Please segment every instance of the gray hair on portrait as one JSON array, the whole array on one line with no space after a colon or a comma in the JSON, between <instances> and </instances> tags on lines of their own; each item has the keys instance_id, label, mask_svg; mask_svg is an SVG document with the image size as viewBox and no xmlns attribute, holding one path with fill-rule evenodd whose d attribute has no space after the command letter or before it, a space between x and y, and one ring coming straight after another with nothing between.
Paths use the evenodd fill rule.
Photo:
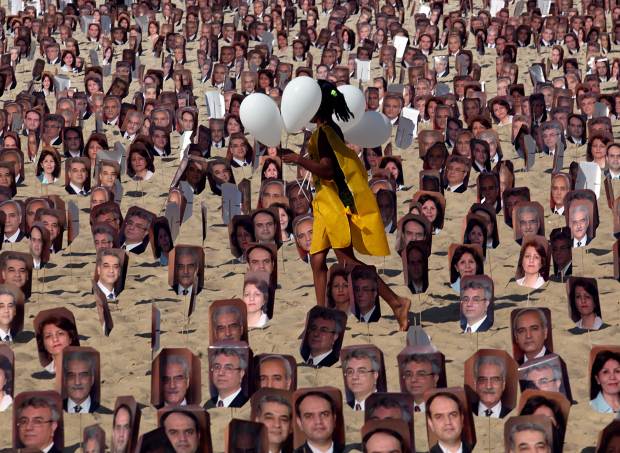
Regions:
<instances>
[{"instance_id":1,"label":"gray hair on portrait","mask_svg":"<svg viewBox=\"0 0 620 453\"><path fill-rule=\"evenodd\" d=\"M530 367L526 370L526 378L529 377L530 373L537 371L541 371L551 369L553 376L555 380L562 380L562 372L559 366L548 362L543 363L537 364Z\"/></svg>"},{"instance_id":2,"label":"gray hair on portrait","mask_svg":"<svg viewBox=\"0 0 620 453\"><path fill-rule=\"evenodd\" d=\"M437 361L435 356L428 354L420 354L414 353L416 354L407 355L403 361L402 366L403 370L410 362L421 363L430 363L433 374L438 375L440 374L440 365Z\"/></svg>"},{"instance_id":3,"label":"gray hair on portrait","mask_svg":"<svg viewBox=\"0 0 620 453\"><path fill-rule=\"evenodd\" d=\"M90 372L91 376L94 376L96 371L96 361L92 353L84 351L74 351L76 352L71 352L63 356L63 370L66 374L68 371L68 362L83 362L87 364Z\"/></svg>"},{"instance_id":4,"label":"gray hair on portrait","mask_svg":"<svg viewBox=\"0 0 620 453\"><path fill-rule=\"evenodd\" d=\"M170 365L180 365L183 371L183 375L185 379L189 379L189 366L188 362L184 356L177 354L170 354L163 357L163 363L161 369L163 369L164 373L160 373L162 377L165 372L166 367Z\"/></svg>"},{"instance_id":5,"label":"gray hair on portrait","mask_svg":"<svg viewBox=\"0 0 620 453\"><path fill-rule=\"evenodd\" d=\"M363 348L359 348L351 351L346 354L342 362L343 372L348 366L348 362L352 359L366 359L370 360L371 366L372 371L376 372L380 372L380 364L379 360L374 352Z\"/></svg>"},{"instance_id":6,"label":"gray hair on portrait","mask_svg":"<svg viewBox=\"0 0 620 453\"><path fill-rule=\"evenodd\" d=\"M474 376L476 380L478 380L480 367L484 365L490 365L499 367L501 376L505 382L506 376L506 366L505 361L501 358L496 356L486 355L480 355L476 360L474 366Z\"/></svg>"},{"instance_id":7,"label":"gray hair on portrait","mask_svg":"<svg viewBox=\"0 0 620 453\"><path fill-rule=\"evenodd\" d=\"M273 394L269 394L262 396L258 402L256 415L259 417L262 415L263 405L269 403L274 403L282 405L287 407L289 411L289 416L293 415L292 414L292 407L290 403L283 395Z\"/></svg>"},{"instance_id":8,"label":"gray hair on portrait","mask_svg":"<svg viewBox=\"0 0 620 453\"><path fill-rule=\"evenodd\" d=\"M514 319L513 328L514 335L516 336L517 325L519 318L525 314L529 313L533 313L537 314L544 329L548 329L547 319L544 313L540 308L527 308L520 310Z\"/></svg>"},{"instance_id":9,"label":"gray hair on portrait","mask_svg":"<svg viewBox=\"0 0 620 453\"><path fill-rule=\"evenodd\" d=\"M60 414L56 406L53 402L46 398L38 396L33 396L24 400L23 400L17 411L17 419L20 418L23 410L28 407L43 408L49 408L51 413L51 421L56 422L60 419Z\"/></svg>"},{"instance_id":10,"label":"gray hair on portrait","mask_svg":"<svg viewBox=\"0 0 620 453\"><path fill-rule=\"evenodd\" d=\"M272 361L277 361L281 362L282 366L284 367L286 379L291 379L292 375L292 369L291 365L288 360L284 357L280 355L275 354L271 354L265 356L260 359L259 364L259 370L262 365L267 362Z\"/></svg>"},{"instance_id":11,"label":"gray hair on portrait","mask_svg":"<svg viewBox=\"0 0 620 453\"><path fill-rule=\"evenodd\" d=\"M547 432L544 427L537 423L533 422L525 422L521 423L518 423L512 426L510 430L509 437L509 442L511 450L516 450L515 439L515 434L526 431L534 431L542 433L544 437L546 445L550 447L550 440Z\"/></svg>"},{"instance_id":12,"label":"gray hair on portrait","mask_svg":"<svg viewBox=\"0 0 620 453\"><path fill-rule=\"evenodd\" d=\"M243 370L247 370L247 361L241 352L234 348L217 348L213 356L214 360L220 355L224 355L228 357L232 356L236 356L239 360L239 367Z\"/></svg>"},{"instance_id":13,"label":"gray hair on portrait","mask_svg":"<svg viewBox=\"0 0 620 453\"><path fill-rule=\"evenodd\" d=\"M216 324L216 322L220 316L228 314L232 314L236 316L237 322L242 323L242 318L241 311L236 306L230 305L224 305L214 310L213 317L213 324Z\"/></svg>"},{"instance_id":14,"label":"gray hair on portrait","mask_svg":"<svg viewBox=\"0 0 620 453\"><path fill-rule=\"evenodd\" d=\"M493 293L492 288L490 282L485 279L466 279L466 281L461 283L460 291L462 296L465 290L472 289L476 290L480 289L484 290L484 295L486 300L490 301L493 297Z\"/></svg>"}]
</instances>

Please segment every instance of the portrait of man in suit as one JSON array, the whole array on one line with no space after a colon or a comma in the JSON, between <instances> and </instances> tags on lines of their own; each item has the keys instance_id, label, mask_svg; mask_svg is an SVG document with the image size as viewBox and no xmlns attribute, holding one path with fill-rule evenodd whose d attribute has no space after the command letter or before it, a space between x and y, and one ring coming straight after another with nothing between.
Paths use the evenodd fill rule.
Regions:
<instances>
[{"instance_id":1,"label":"portrait of man in suit","mask_svg":"<svg viewBox=\"0 0 620 453\"><path fill-rule=\"evenodd\" d=\"M461 327L465 333L483 332L487 331L493 324L493 317L489 315L489 309L492 309L493 292L492 281L486 278L464 278L460 286Z\"/></svg>"},{"instance_id":2,"label":"portrait of man in suit","mask_svg":"<svg viewBox=\"0 0 620 453\"><path fill-rule=\"evenodd\" d=\"M306 364L316 367L331 366L335 364L339 358L339 352L336 347L339 338L344 329L337 315L337 311L323 307L318 306L313 308L309 314L304 338L301 349L301 354Z\"/></svg>"},{"instance_id":3,"label":"portrait of man in suit","mask_svg":"<svg viewBox=\"0 0 620 453\"><path fill-rule=\"evenodd\" d=\"M402 115L403 99L399 94L393 93L388 93L384 96L383 103L383 114L388 117L392 125L396 130L395 145L399 148L405 149L412 145L414 130L414 125L412 121Z\"/></svg>"},{"instance_id":4,"label":"portrait of man in suit","mask_svg":"<svg viewBox=\"0 0 620 453\"><path fill-rule=\"evenodd\" d=\"M112 439L110 449L112 453L127 453L132 437L132 416L130 408L126 404L122 404L114 410L112 429Z\"/></svg>"},{"instance_id":5,"label":"portrait of man in suit","mask_svg":"<svg viewBox=\"0 0 620 453\"><path fill-rule=\"evenodd\" d=\"M550 235L550 241L554 270L552 278L558 281L563 281L572 275L572 241L570 231L564 228L553 229Z\"/></svg>"},{"instance_id":6,"label":"portrait of man in suit","mask_svg":"<svg viewBox=\"0 0 620 453\"><path fill-rule=\"evenodd\" d=\"M177 354L168 354L163 357L160 367L160 376L162 393L164 406L187 406L186 395L190 385L190 365L184 356Z\"/></svg>"},{"instance_id":7,"label":"portrait of man in suit","mask_svg":"<svg viewBox=\"0 0 620 453\"><path fill-rule=\"evenodd\" d=\"M489 355L480 355L476 360L474 364L474 369L475 389L477 397L477 404L472 405L472 410L475 415L497 418L503 418L510 412L511 408L505 407L502 403L501 399L506 386L507 371L505 362L501 357Z\"/></svg>"},{"instance_id":8,"label":"portrait of man in suit","mask_svg":"<svg viewBox=\"0 0 620 453\"><path fill-rule=\"evenodd\" d=\"M429 428L439 441L430 449L430 453L442 453L448 451L459 451L463 453L472 453L471 447L462 441L462 436L464 424L464 414L463 405L458 397L452 393L448 392L438 392L431 396L426 403L426 419Z\"/></svg>"},{"instance_id":9,"label":"portrait of man in suit","mask_svg":"<svg viewBox=\"0 0 620 453\"><path fill-rule=\"evenodd\" d=\"M125 221L122 233L124 240L122 247L124 249L135 254L140 254L144 252L149 242L149 231L152 219L149 213L141 209L136 209L129 213Z\"/></svg>"},{"instance_id":10,"label":"portrait of man in suit","mask_svg":"<svg viewBox=\"0 0 620 453\"><path fill-rule=\"evenodd\" d=\"M5 213L4 236L3 241L6 243L11 243L20 242L25 237L25 233L21 231L22 213L22 208L20 204L12 200L8 200L0 203L0 210Z\"/></svg>"},{"instance_id":11,"label":"portrait of man in suit","mask_svg":"<svg viewBox=\"0 0 620 453\"><path fill-rule=\"evenodd\" d=\"M247 402L248 398L244 393L242 387L243 380L246 373L248 364L247 360L242 351L237 348L222 347L215 350L210 360L210 371L211 385L215 389L215 393L211 399L206 403L206 408L234 407L236 408L241 407Z\"/></svg>"},{"instance_id":12,"label":"portrait of man in suit","mask_svg":"<svg viewBox=\"0 0 620 453\"><path fill-rule=\"evenodd\" d=\"M62 378L64 389L64 393L68 396L63 401L63 409L69 413L93 413L98 409L99 403L97 399L95 383L97 372L97 362L95 354L89 351L73 351L63 355L63 373Z\"/></svg>"},{"instance_id":13,"label":"portrait of man in suit","mask_svg":"<svg viewBox=\"0 0 620 453\"><path fill-rule=\"evenodd\" d=\"M436 388L440 377L441 370L440 365L433 354L412 354L404 358L400 366L401 380L404 381L405 391L413 396L414 400L414 412L426 412L426 404L424 396L426 392Z\"/></svg>"},{"instance_id":14,"label":"portrait of man in suit","mask_svg":"<svg viewBox=\"0 0 620 453\"><path fill-rule=\"evenodd\" d=\"M588 237L588 232L590 221L590 214L586 205L582 204L576 204L569 209L569 226L573 240L573 248L585 247L590 242L592 238Z\"/></svg>"},{"instance_id":15,"label":"portrait of man in suit","mask_svg":"<svg viewBox=\"0 0 620 453\"><path fill-rule=\"evenodd\" d=\"M538 453L551 453L552 449L552 440L544 426L535 422L524 422L520 423L516 423L512 426L508 435L508 441L509 453L516 453L526 451L535 451Z\"/></svg>"},{"instance_id":16,"label":"portrait of man in suit","mask_svg":"<svg viewBox=\"0 0 620 453\"><path fill-rule=\"evenodd\" d=\"M513 334L516 345L523 354L523 358L519 363L521 364L533 359L542 357L551 352L547 350L545 343L547 339L549 331L547 324L547 319L543 311L537 308L526 308L519 311L514 319L513 326Z\"/></svg>"},{"instance_id":17,"label":"portrait of man in suit","mask_svg":"<svg viewBox=\"0 0 620 453\"><path fill-rule=\"evenodd\" d=\"M41 396L32 396L23 400L17 409L15 422L17 426L17 430L18 442L15 442L17 447L43 451L50 453L62 453L62 446L54 444L54 434L61 424L60 421L61 415L58 409L52 400Z\"/></svg>"},{"instance_id":18,"label":"portrait of man in suit","mask_svg":"<svg viewBox=\"0 0 620 453\"><path fill-rule=\"evenodd\" d=\"M333 435L336 427L337 417L337 409L336 404L328 394L320 391L310 391L299 397L295 402L296 424L306 437L305 443L295 450L295 453L311 453L317 451L331 451L334 453L342 453L344 446L336 444L333 439Z\"/></svg>"},{"instance_id":19,"label":"portrait of man in suit","mask_svg":"<svg viewBox=\"0 0 620 453\"><path fill-rule=\"evenodd\" d=\"M215 341L223 341L228 340L237 341L241 341L244 331L244 325L245 325L241 311L235 305L223 305L213 311L212 320L212 328L214 332Z\"/></svg>"},{"instance_id":20,"label":"portrait of man in suit","mask_svg":"<svg viewBox=\"0 0 620 453\"><path fill-rule=\"evenodd\" d=\"M64 212L60 210L54 209L43 208L37 210L35 217L35 222L41 222L49 233L50 237L51 249L49 250L53 253L60 251L62 247L63 235L66 221L63 217Z\"/></svg>"},{"instance_id":21,"label":"portrait of man in suit","mask_svg":"<svg viewBox=\"0 0 620 453\"><path fill-rule=\"evenodd\" d=\"M248 269L253 272L258 271L262 271L271 274L274 268L275 259L271 251L264 246L258 245L249 248L247 251L247 257Z\"/></svg>"},{"instance_id":22,"label":"portrait of man in suit","mask_svg":"<svg viewBox=\"0 0 620 453\"><path fill-rule=\"evenodd\" d=\"M377 391L377 383L381 365L379 357L371 350L363 348L349 350L342 360L342 366L345 382L345 387L353 396L352 400L347 399L347 404L356 411L364 411L366 399L371 395Z\"/></svg>"},{"instance_id":23,"label":"portrait of man in suit","mask_svg":"<svg viewBox=\"0 0 620 453\"><path fill-rule=\"evenodd\" d=\"M269 446L269 452L284 452L292 431L293 416L291 403L284 395L276 394L266 394L259 399L256 408L256 415L254 421L264 424L267 430Z\"/></svg>"},{"instance_id":24,"label":"portrait of man in suit","mask_svg":"<svg viewBox=\"0 0 620 453\"><path fill-rule=\"evenodd\" d=\"M467 190L467 182L471 166L469 159L465 157L456 155L452 155L447 158L444 176L444 190L448 192L462 193Z\"/></svg>"},{"instance_id":25,"label":"portrait of man in suit","mask_svg":"<svg viewBox=\"0 0 620 453\"><path fill-rule=\"evenodd\" d=\"M377 322L381 316L380 307L378 301L378 281L376 271L371 266L356 266L351 273L351 277L353 289L355 311L355 315L358 320L366 323Z\"/></svg>"},{"instance_id":26,"label":"portrait of man in suit","mask_svg":"<svg viewBox=\"0 0 620 453\"><path fill-rule=\"evenodd\" d=\"M66 166L68 177L68 184L64 186L67 193L73 195L80 195L85 196L89 194L90 190L90 172L87 164L87 160L79 158L71 158L67 160Z\"/></svg>"},{"instance_id":27,"label":"portrait of man in suit","mask_svg":"<svg viewBox=\"0 0 620 453\"><path fill-rule=\"evenodd\" d=\"M290 362L284 357L280 355L270 354L260 358L258 369L259 388L271 388L287 390L291 390L291 387L293 372Z\"/></svg>"},{"instance_id":28,"label":"portrait of man in suit","mask_svg":"<svg viewBox=\"0 0 620 453\"><path fill-rule=\"evenodd\" d=\"M199 257L199 250L193 247L188 247L178 246L175 248L174 263L174 289L177 295L191 295L192 291L199 292L200 288L193 288L193 285L198 275L199 270L202 268Z\"/></svg>"},{"instance_id":29,"label":"portrait of man in suit","mask_svg":"<svg viewBox=\"0 0 620 453\"><path fill-rule=\"evenodd\" d=\"M526 387L539 390L553 392L562 392L563 374L559 360L546 360L526 368L523 373Z\"/></svg>"},{"instance_id":30,"label":"portrait of man in suit","mask_svg":"<svg viewBox=\"0 0 620 453\"><path fill-rule=\"evenodd\" d=\"M103 249L97 254L96 267L98 277L97 286L101 291L107 300L115 300L118 295L116 292L117 283L121 275L122 269L122 264L119 256L114 249Z\"/></svg>"},{"instance_id":31,"label":"portrait of man in suit","mask_svg":"<svg viewBox=\"0 0 620 453\"><path fill-rule=\"evenodd\" d=\"M162 415L160 423L164 430L167 439L175 452L192 453L198 452L201 446L201 431L199 422L197 418L192 412L179 409L174 409Z\"/></svg>"},{"instance_id":32,"label":"portrait of man in suit","mask_svg":"<svg viewBox=\"0 0 620 453\"><path fill-rule=\"evenodd\" d=\"M0 270L4 283L12 284L20 289L24 294L27 299L30 295L30 285L28 284L31 279L32 271L31 267L26 258L25 255L17 252L5 252L1 258L0 263L2 263Z\"/></svg>"}]
</instances>

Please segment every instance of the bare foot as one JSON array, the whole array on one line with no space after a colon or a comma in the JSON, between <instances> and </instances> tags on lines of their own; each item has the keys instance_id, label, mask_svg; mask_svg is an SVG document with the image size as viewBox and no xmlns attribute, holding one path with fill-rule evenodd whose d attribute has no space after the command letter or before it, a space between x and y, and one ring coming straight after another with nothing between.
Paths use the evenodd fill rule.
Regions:
<instances>
[{"instance_id":1,"label":"bare foot","mask_svg":"<svg viewBox=\"0 0 620 453\"><path fill-rule=\"evenodd\" d=\"M405 297L397 296L393 304L391 304L394 314L399 324L399 329L402 331L407 331L409 326L408 316L411 304L411 300Z\"/></svg>"}]
</instances>

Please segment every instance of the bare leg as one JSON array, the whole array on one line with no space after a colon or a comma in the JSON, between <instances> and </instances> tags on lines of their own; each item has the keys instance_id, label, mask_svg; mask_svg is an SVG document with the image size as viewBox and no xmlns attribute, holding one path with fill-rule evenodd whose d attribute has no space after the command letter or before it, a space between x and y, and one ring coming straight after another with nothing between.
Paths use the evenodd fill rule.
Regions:
<instances>
[{"instance_id":1,"label":"bare leg","mask_svg":"<svg viewBox=\"0 0 620 453\"><path fill-rule=\"evenodd\" d=\"M399 324L400 330L405 331L408 329L408 314L411 303L410 299L399 296L378 276L379 287L378 290L380 297L384 299L392 309ZM337 258L341 264L364 264L355 257L352 247L349 247L344 249L334 249Z\"/></svg>"},{"instance_id":2,"label":"bare leg","mask_svg":"<svg viewBox=\"0 0 620 453\"><path fill-rule=\"evenodd\" d=\"M327 275L326 257L329 249L315 253L310 256L310 262L313 274L317 305L322 306L326 306L326 297Z\"/></svg>"}]
</instances>

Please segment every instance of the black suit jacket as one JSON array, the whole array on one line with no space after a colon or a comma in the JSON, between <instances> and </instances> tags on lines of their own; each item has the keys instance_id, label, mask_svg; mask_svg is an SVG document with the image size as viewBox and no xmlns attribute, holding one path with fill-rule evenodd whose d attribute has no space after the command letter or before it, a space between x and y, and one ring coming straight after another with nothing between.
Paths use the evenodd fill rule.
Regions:
<instances>
[{"instance_id":1,"label":"black suit jacket","mask_svg":"<svg viewBox=\"0 0 620 453\"><path fill-rule=\"evenodd\" d=\"M478 416L478 410L479 400L474 400L470 405L472 412L473 416ZM503 418L507 415L512 411L512 409L502 404L502 406L500 410L500 414L499 418Z\"/></svg>"},{"instance_id":2,"label":"black suit jacket","mask_svg":"<svg viewBox=\"0 0 620 453\"><path fill-rule=\"evenodd\" d=\"M467 185L463 182L454 192L455 193L464 193L467 189ZM449 187L447 183L445 183L443 187L445 192L450 192Z\"/></svg>"},{"instance_id":3,"label":"black suit jacket","mask_svg":"<svg viewBox=\"0 0 620 453\"><path fill-rule=\"evenodd\" d=\"M430 450L430 453L443 453L437 442ZM472 451L471 447L464 442L462 444L462 449L463 453L472 453Z\"/></svg>"},{"instance_id":4,"label":"black suit jacket","mask_svg":"<svg viewBox=\"0 0 620 453\"><path fill-rule=\"evenodd\" d=\"M68 185L65 186L65 188L66 192L71 195L78 195L78 194L69 183ZM88 195L90 191L85 189L86 195L82 195L84 196Z\"/></svg>"},{"instance_id":5,"label":"black suit jacket","mask_svg":"<svg viewBox=\"0 0 620 453\"><path fill-rule=\"evenodd\" d=\"M99 406L99 403L91 397L91 403L88 414L89 413L93 413L98 410ZM68 409L68 399L66 398L64 399L63 400L63 409L66 413Z\"/></svg>"},{"instance_id":6,"label":"black suit jacket","mask_svg":"<svg viewBox=\"0 0 620 453\"><path fill-rule=\"evenodd\" d=\"M49 453L62 453L62 449L58 448L54 443L52 447L48 452Z\"/></svg>"},{"instance_id":7,"label":"black suit jacket","mask_svg":"<svg viewBox=\"0 0 620 453\"><path fill-rule=\"evenodd\" d=\"M15 242L19 242L23 240L26 236L25 232L21 230L20 229L20 233L19 233Z\"/></svg>"},{"instance_id":8,"label":"black suit jacket","mask_svg":"<svg viewBox=\"0 0 620 453\"><path fill-rule=\"evenodd\" d=\"M378 322L381 317L381 313L379 305L375 305L375 308L368 322ZM360 321L364 322L362 319L361 315L357 309L356 307L355 312L356 318Z\"/></svg>"},{"instance_id":9,"label":"black suit jacket","mask_svg":"<svg viewBox=\"0 0 620 453\"><path fill-rule=\"evenodd\" d=\"M308 445L306 441L303 445L298 448L294 450L294 453L312 453L312 451ZM334 443L333 450L334 453L342 453L344 450L344 445L339 445L341 444Z\"/></svg>"},{"instance_id":10,"label":"black suit jacket","mask_svg":"<svg viewBox=\"0 0 620 453\"><path fill-rule=\"evenodd\" d=\"M149 236L147 235L139 246L132 248L134 249L128 250L128 252L136 254L142 254L146 249L149 242Z\"/></svg>"},{"instance_id":11,"label":"black suit jacket","mask_svg":"<svg viewBox=\"0 0 620 453\"><path fill-rule=\"evenodd\" d=\"M248 400L247 396L244 395L243 391L237 395L233 400L229 406L230 407L239 408L243 406ZM208 409L216 408L218 397L209 399L204 407Z\"/></svg>"},{"instance_id":12,"label":"black suit jacket","mask_svg":"<svg viewBox=\"0 0 620 453\"><path fill-rule=\"evenodd\" d=\"M493 325L493 321L488 315L487 317L479 327L477 331L475 332L485 332L489 330L492 326ZM461 327L464 332L467 326L467 323L465 322L466 323L461 323Z\"/></svg>"},{"instance_id":13,"label":"black suit jacket","mask_svg":"<svg viewBox=\"0 0 620 453\"><path fill-rule=\"evenodd\" d=\"M328 367L333 365L339 361L339 355L336 350L332 350L332 352L317 364L316 362L313 366L318 367ZM303 351L302 356L305 363L310 356L308 351Z\"/></svg>"}]
</instances>

